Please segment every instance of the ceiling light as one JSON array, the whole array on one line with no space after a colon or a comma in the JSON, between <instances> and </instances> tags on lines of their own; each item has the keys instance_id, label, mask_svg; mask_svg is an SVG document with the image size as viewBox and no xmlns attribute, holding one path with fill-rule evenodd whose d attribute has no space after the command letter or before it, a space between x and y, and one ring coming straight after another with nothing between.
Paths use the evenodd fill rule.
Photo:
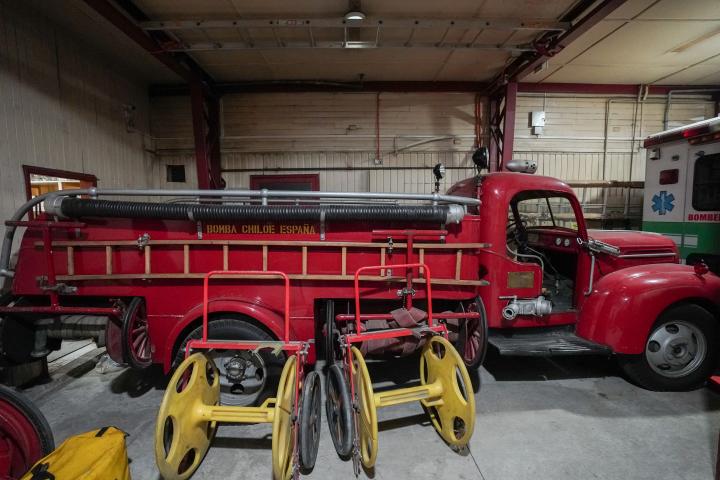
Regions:
<instances>
[{"instance_id":1,"label":"ceiling light","mask_svg":"<svg viewBox=\"0 0 720 480\"><path fill-rule=\"evenodd\" d=\"M347 21L361 21L365 20L366 16L363 12L359 11L349 11L344 15L344 19Z\"/></svg>"}]
</instances>

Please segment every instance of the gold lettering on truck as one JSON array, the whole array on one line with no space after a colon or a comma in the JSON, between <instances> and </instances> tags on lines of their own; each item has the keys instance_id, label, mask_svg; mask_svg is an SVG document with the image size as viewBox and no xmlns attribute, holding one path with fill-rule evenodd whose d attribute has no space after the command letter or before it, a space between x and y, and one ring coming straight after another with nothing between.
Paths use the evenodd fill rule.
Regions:
<instances>
[{"instance_id":1,"label":"gold lettering on truck","mask_svg":"<svg viewBox=\"0 0 720 480\"><path fill-rule=\"evenodd\" d=\"M241 225L223 224L205 224L205 233L210 234L280 234L284 235L293 234L316 234L317 232L314 225L310 224L282 224L278 225L272 224L245 224Z\"/></svg>"}]
</instances>

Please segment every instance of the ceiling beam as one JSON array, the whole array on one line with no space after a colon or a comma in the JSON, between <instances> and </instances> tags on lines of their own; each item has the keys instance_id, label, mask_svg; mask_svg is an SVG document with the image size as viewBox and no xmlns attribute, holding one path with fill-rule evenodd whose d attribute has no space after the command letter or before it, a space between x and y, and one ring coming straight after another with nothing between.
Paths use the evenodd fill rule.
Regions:
<instances>
[{"instance_id":1,"label":"ceiling beam","mask_svg":"<svg viewBox=\"0 0 720 480\"><path fill-rule=\"evenodd\" d=\"M179 76L188 83L201 82L207 89L212 89L212 77L208 74L187 55L167 52L162 45L163 38L147 33L136 24L137 18L148 18L129 0L124 0L117 2L124 11L122 12L107 0L83 0L87 5L118 29L134 42Z\"/></svg>"},{"instance_id":2,"label":"ceiling beam","mask_svg":"<svg viewBox=\"0 0 720 480\"><path fill-rule=\"evenodd\" d=\"M570 22L539 19L528 19L488 18L484 19L420 18L397 18L369 17L360 21L347 20L342 17L330 18L302 18L286 19L268 18L213 20L185 20L145 21L140 23L140 27L149 31L197 30L220 29L255 28L379 28L385 29L390 28L419 29L440 28L512 30L564 31L571 27Z\"/></svg>"},{"instance_id":3,"label":"ceiling beam","mask_svg":"<svg viewBox=\"0 0 720 480\"><path fill-rule=\"evenodd\" d=\"M220 113L219 101L212 77L208 74L186 53L174 53L166 51L164 47L168 42L176 40L164 32L147 32L140 28L136 22L147 20L145 14L130 0L116 0L115 5L106 0L84 0L87 5L103 17L141 47L187 82L185 86L192 94L191 106L198 187L202 189L223 188L220 176Z\"/></svg>"},{"instance_id":4,"label":"ceiling beam","mask_svg":"<svg viewBox=\"0 0 720 480\"><path fill-rule=\"evenodd\" d=\"M487 84L476 82L449 81L429 82L399 81L348 83L337 82L273 81L266 82L237 82L215 83L215 89L220 95L236 93L271 93L294 92L448 92L475 93L485 89ZM150 89L150 97L188 95L190 91L187 85L152 85Z\"/></svg>"},{"instance_id":5,"label":"ceiling beam","mask_svg":"<svg viewBox=\"0 0 720 480\"><path fill-rule=\"evenodd\" d=\"M559 52L596 25L611 13L624 4L627 0L602 0L597 6L584 16L573 9L571 15L579 15L576 22L567 30L559 35L555 35L550 33L546 34L536 42L537 49L535 53L524 54L512 62L497 78L492 88L495 92L510 81L520 81L542 65L546 61ZM583 1L579 4L584 5L588 3ZM572 20L567 17L562 20Z\"/></svg>"},{"instance_id":6,"label":"ceiling beam","mask_svg":"<svg viewBox=\"0 0 720 480\"><path fill-rule=\"evenodd\" d=\"M518 86L518 93L545 93L568 94L622 95L631 95L636 96L639 90L642 86L635 84L595 84L573 83L520 83ZM648 85L648 95L667 95L669 91L678 90L706 90L712 88L717 88L717 86L689 85L691 86L669 85Z\"/></svg>"},{"instance_id":7,"label":"ceiling beam","mask_svg":"<svg viewBox=\"0 0 720 480\"><path fill-rule=\"evenodd\" d=\"M166 45L166 51L173 52L214 51L257 50L320 49L430 49L453 50L480 50L505 51L517 56L524 52L535 52L534 48L524 45L475 44L471 43L408 42L384 42L376 43L372 41L309 41L305 43L293 42L251 42L230 42L204 42L190 43L178 42L174 45Z\"/></svg>"}]
</instances>

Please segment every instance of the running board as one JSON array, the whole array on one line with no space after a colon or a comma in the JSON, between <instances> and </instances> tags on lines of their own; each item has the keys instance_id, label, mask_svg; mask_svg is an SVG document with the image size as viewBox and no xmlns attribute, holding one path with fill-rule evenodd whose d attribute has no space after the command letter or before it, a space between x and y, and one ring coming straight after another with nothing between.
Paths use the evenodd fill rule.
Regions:
<instances>
[{"instance_id":1,"label":"running board","mask_svg":"<svg viewBox=\"0 0 720 480\"><path fill-rule=\"evenodd\" d=\"M573 331L566 329L531 328L531 329L502 330L490 331L488 342L499 350L500 355L509 356L551 356L574 355L599 355L612 353L611 348L578 337Z\"/></svg>"}]
</instances>

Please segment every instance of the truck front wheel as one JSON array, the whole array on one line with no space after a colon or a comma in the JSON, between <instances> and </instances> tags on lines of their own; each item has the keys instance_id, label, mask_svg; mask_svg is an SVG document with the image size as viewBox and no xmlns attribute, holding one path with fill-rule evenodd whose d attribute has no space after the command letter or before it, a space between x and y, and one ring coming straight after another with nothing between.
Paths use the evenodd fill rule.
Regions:
<instances>
[{"instance_id":1,"label":"truck front wheel","mask_svg":"<svg viewBox=\"0 0 720 480\"><path fill-rule=\"evenodd\" d=\"M661 314L651 330L646 341L643 353L639 355L622 355L617 358L622 369L631 381L647 389L657 391L682 391L695 389L703 385L717 364L718 324L713 315L699 305L687 304L674 307Z\"/></svg>"},{"instance_id":2,"label":"truck front wheel","mask_svg":"<svg viewBox=\"0 0 720 480\"><path fill-rule=\"evenodd\" d=\"M210 354L220 374L220 401L222 405L245 406L259 405L267 398L275 394L281 372L285 362L285 356L282 352L276 355L267 350L256 352L248 350L225 350L213 349ZM243 317L225 313L221 318L211 319L208 325L208 339L213 340L226 340L271 341L276 340L266 332ZM180 364L185 357L185 347L188 341L202 338L202 324L187 334L180 344L174 359L173 368Z\"/></svg>"}]
</instances>

